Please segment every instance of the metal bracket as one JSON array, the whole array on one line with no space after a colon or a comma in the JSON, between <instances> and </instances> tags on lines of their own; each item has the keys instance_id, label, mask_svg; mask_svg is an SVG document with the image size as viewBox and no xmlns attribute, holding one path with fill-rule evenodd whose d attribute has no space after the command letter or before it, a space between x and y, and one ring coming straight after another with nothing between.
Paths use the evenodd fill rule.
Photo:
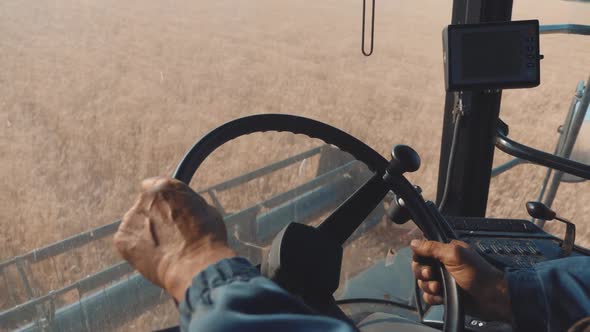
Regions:
<instances>
[{"instance_id":1,"label":"metal bracket","mask_svg":"<svg viewBox=\"0 0 590 332\"><path fill-rule=\"evenodd\" d=\"M564 239L561 248L562 248L561 253L562 257L568 257L572 252L574 247L576 230L575 224L565 219L558 217L554 219L566 224L566 231Z\"/></svg>"}]
</instances>

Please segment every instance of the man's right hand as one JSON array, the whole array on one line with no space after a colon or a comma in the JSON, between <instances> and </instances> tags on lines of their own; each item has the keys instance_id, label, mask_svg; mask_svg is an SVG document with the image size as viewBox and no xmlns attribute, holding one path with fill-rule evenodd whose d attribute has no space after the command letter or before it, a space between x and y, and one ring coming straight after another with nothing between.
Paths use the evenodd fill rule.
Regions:
<instances>
[{"instance_id":1,"label":"man's right hand","mask_svg":"<svg viewBox=\"0 0 590 332\"><path fill-rule=\"evenodd\" d=\"M430 304L443 304L442 285L436 277L432 267L423 263L425 257L440 261L454 278L459 287L465 291L466 296L464 297L467 313L483 319L496 320L511 322L511 307L507 284L504 278L504 273L493 266L489 263L466 243L455 240L447 244L434 241L413 240L410 246L414 254L412 265L412 269L420 287L424 292L423 299Z\"/></svg>"}]
</instances>

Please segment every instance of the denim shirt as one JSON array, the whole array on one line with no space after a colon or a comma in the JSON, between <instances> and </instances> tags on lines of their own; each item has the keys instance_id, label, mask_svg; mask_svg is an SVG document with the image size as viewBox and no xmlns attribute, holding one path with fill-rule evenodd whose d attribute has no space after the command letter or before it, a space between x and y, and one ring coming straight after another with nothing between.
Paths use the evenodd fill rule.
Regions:
<instances>
[{"instance_id":1,"label":"denim shirt","mask_svg":"<svg viewBox=\"0 0 590 332\"><path fill-rule=\"evenodd\" d=\"M590 316L590 257L578 256L543 262L527 269L508 269L506 273L513 316L513 327L515 331L565 331L577 321L586 317Z\"/></svg>"},{"instance_id":2,"label":"denim shirt","mask_svg":"<svg viewBox=\"0 0 590 332\"><path fill-rule=\"evenodd\" d=\"M235 257L217 262L195 276L179 308L181 317L181 331L197 332L255 331L260 332L280 331L315 332L351 332L357 330L344 322L328 317L315 315L302 301L288 293L270 280L260 275L259 271L244 258ZM578 320L590 315L590 257L573 257L541 263L530 269L508 269L506 273L514 318L513 323L514 331L565 331Z\"/></svg>"},{"instance_id":3,"label":"denim shirt","mask_svg":"<svg viewBox=\"0 0 590 332\"><path fill-rule=\"evenodd\" d=\"M227 332L231 331L252 332L292 332L351 332L356 331L353 327L337 319L316 315L300 300L294 297L270 280L260 275L259 271L244 258L236 257L222 260L210 266L193 278L192 284L185 294L185 298L179 306L181 331L200 332Z\"/></svg>"}]
</instances>

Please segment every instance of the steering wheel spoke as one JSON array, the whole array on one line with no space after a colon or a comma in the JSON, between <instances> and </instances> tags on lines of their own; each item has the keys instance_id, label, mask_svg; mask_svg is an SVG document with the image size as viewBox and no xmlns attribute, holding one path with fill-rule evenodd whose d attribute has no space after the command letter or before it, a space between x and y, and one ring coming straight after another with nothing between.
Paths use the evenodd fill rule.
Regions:
<instances>
[{"instance_id":1,"label":"steering wheel spoke","mask_svg":"<svg viewBox=\"0 0 590 332\"><path fill-rule=\"evenodd\" d=\"M317 229L330 238L337 244L342 246L346 241L388 193L389 188L383 180L383 173L375 173L369 180L358 189L318 226Z\"/></svg>"}]
</instances>

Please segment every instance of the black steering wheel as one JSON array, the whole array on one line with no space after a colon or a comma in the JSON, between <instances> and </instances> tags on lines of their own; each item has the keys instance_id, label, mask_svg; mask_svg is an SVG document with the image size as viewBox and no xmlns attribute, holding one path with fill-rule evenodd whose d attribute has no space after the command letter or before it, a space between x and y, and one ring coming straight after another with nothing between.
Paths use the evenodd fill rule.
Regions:
<instances>
[{"instance_id":1,"label":"black steering wheel","mask_svg":"<svg viewBox=\"0 0 590 332\"><path fill-rule=\"evenodd\" d=\"M431 206L429 207L414 186L403 176L404 172L417 170L419 166L419 158L411 148L404 146L396 146L392 153L393 160L388 161L377 152L358 139L334 127L318 121L298 116L281 114L261 114L241 118L228 122L210 132L200 139L187 153L180 162L173 174L174 178L188 184L204 160L214 151L225 143L241 136L259 132L274 131L301 134L324 141L350 154L367 165L374 175L318 226L317 230L341 247L348 238L372 210L390 190L403 200L414 221L428 239L443 242L449 241L443 226L441 226ZM452 277L442 266L438 265L442 280L444 296L444 324L443 331L450 332L463 331L464 319L459 289Z\"/></svg>"}]
</instances>

